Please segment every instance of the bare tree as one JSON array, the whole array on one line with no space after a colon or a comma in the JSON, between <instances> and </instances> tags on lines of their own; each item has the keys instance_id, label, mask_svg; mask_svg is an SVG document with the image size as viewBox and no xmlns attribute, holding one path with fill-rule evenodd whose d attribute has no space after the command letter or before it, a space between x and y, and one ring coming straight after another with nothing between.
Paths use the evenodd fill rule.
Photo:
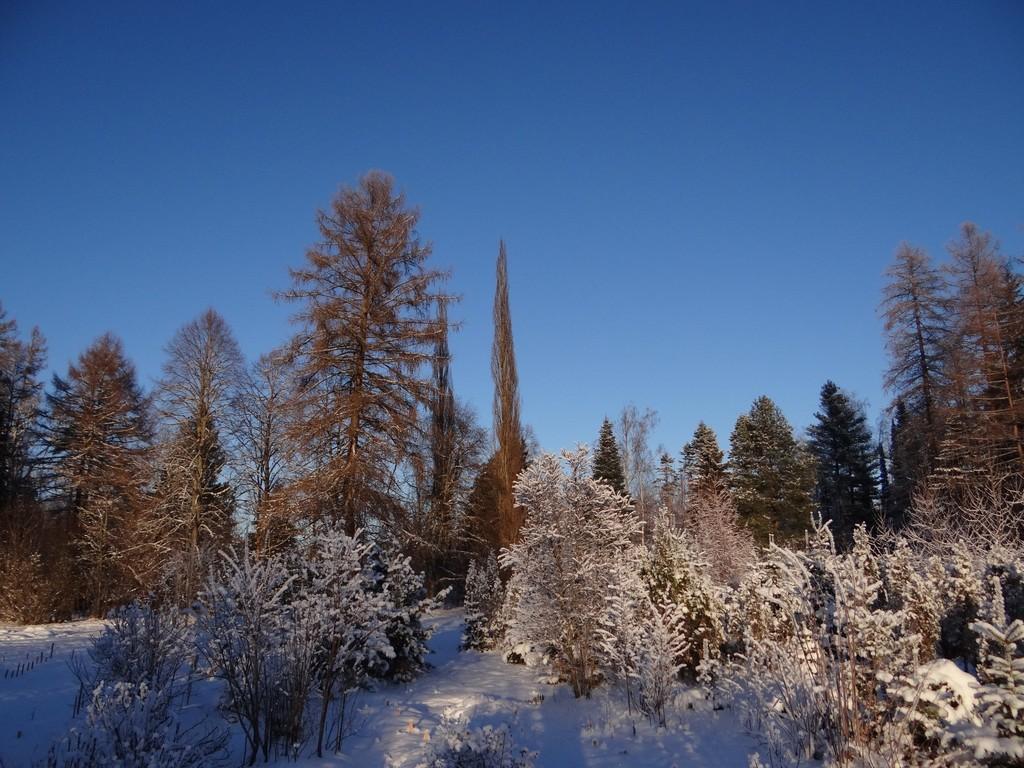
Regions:
<instances>
[{"instance_id":1,"label":"bare tree","mask_svg":"<svg viewBox=\"0 0 1024 768\"><path fill-rule=\"evenodd\" d=\"M211 308L178 330L166 348L167 358L158 392L160 410L166 433L162 449L161 477L158 490L163 516L166 522L165 543L175 561L174 575L182 599L192 599L200 583L209 560L228 543L233 535L235 490L224 478L228 457L224 445L237 401L237 392L245 374L241 352L225 320Z\"/></svg>"},{"instance_id":2,"label":"bare tree","mask_svg":"<svg viewBox=\"0 0 1024 768\"><path fill-rule=\"evenodd\" d=\"M652 433L658 422L658 413L649 407L641 411L632 403L623 408L616 426L617 435L627 490L632 498L635 509L645 523L649 523L653 520L660 497L656 476L657 463L650 442Z\"/></svg>"},{"instance_id":3,"label":"bare tree","mask_svg":"<svg viewBox=\"0 0 1024 768\"><path fill-rule=\"evenodd\" d=\"M237 395L231 427L231 433L237 450L235 457L237 481L250 519L253 549L261 553L275 550L291 538L294 528L286 496L282 492L293 473L291 451L286 433L289 401L294 383L284 353L277 352L261 356L248 372Z\"/></svg>"},{"instance_id":4,"label":"bare tree","mask_svg":"<svg viewBox=\"0 0 1024 768\"><path fill-rule=\"evenodd\" d=\"M525 444L521 422L517 372L509 306L506 245L501 240L499 247L493 315L494 327L491 367L495 387L493 409L495 438L498 445L494 463L498 525L499 529L498 542L501 547L511 546L517 539L526 513L514 503L513 486L525 463Z\"/></svg>"},{"instance_id":5,"label":"bare tree","mask_svg":"<svg viewBox=\"0 0 1024 768\"><path fill-rule=\"evenodd\" d=\"M373 171L362 178L357 189L343 188L328 209L317 214L322 241L307 252L307 266L291 270L293 287L279 295L300 307L295 319L300 328L289 346L299 385L292 400L291 438L301 447L305 463L301 489L321 507L310 511L313 516L342 521L351 536L365 519L394 513L396 470L408 456L420 428L419 407L430 402L434 386L422 370L432 359L440 325L431 311L438 298L435 288L447 275L424 266L432 248L420 242L415 229L419 216L394 189L392 178Z\"/></svg>"}]
</instances>

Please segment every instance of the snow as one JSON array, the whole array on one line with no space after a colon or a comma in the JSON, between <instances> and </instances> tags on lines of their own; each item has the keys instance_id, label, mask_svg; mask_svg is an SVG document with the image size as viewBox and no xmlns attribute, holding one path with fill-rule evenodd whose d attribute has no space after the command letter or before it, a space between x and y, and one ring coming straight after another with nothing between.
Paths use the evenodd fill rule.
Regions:
<instances>
[{"instance_id":1,"label":"snow","mask_svg":"<svg viewBox=\"0 0 1024 768\"><path fill-rule=\"evenodd\" d=\"M68 623L26 626L0 624L0 764L6 768L24 765L44 757L51 742L62 736L70 726L79 683L67 665L73 654L82 654L102 629L104 623L95 619Z\"/></svg>"},{"instance_id":2,"label":"snow","mask_svg":"<svg viewBox=\"0 0 1024 768\"><path fill-rule=\"evenodd\" d=\"M654 728L642 714L627 712L624 696L608 685L598 688L591 699L574 699L567 684L552 686L540 681L549 671L505 663L497 652L458 651L464 620L460 609L433 612L426 622L436 630L430 641L432 668L408 684L386 685L362 694L357 705L361 724L343 746L343 754L300 760L299 766L359 766L389 768L412 768L423 759L425 747L445 718L463 717L471 728L508 725L515 745L538 753L537 768L637 766L744 766L756 745L732 711L712 711L695 691L684 691L665 729ZM102 622L88 621L30 627L0 626L0 766L14 768L44 757L48 746L70 728L77 681L66 664L72 653L81 653L102 628ZM43 653L45 660L18 677L3 679L3 671ZM235 765L243 745L239 737L232 740ZM213 720L213 695L200 697ZM281 760L280 766L297 764Z\"/></svg>"}]
</instances>

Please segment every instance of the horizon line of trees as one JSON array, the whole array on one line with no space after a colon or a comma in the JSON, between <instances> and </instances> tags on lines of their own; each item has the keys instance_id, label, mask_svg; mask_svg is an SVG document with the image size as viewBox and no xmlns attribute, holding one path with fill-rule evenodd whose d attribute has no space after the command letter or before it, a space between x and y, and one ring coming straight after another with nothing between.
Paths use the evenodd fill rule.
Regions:
<instances>
[{"instance_id":1,"label":"horizon line of trees","mask_svg":"<svg viewBox=\"0 0 1024 768\"><path fill-rule=\"evenodd\" d=\"M538 449L521 415L511 318L506 247L499 242L493 314L493 427L490 436L454 390L450 366L447 274L430 266L431 246L417 235L418 214L384 173L370 172L316 215L320 237L278 298L295 305L294 334L288 343L247 364L227 323L213 308L182 326L167 345L161 380L146 394L119 338L104 333L45 388L46 342L37 328L24 339L0 307L0 618L30 622L103 612L150 591L182 604L191 602L218 552L245 539L255 553L280 553L302 538L333 526L398 542L431 589L461 582L471 561L516 543L525 518L512 487ZM701 422L676 461L664 450L657 459L649 441L658 414L631 406L600 427L593 474L630 499L646 530L663 508L728 569L748 561L755 544L800 540L815 513L831 523L839 546L849 545L856 525L901 528L915 495L931 492L964 499L983 485L1023 473L1024 304L1020 278L989 235L966 223L949 249L950 263L935 268L921 249L900 245L882 300L891 364L884 381L894 396L888 435L872 436L861 403L830 380L822 386L815 422L801 440L773 400L763 395L735 422L727 462L713 430Z\"/></svg>"}]
</instances>

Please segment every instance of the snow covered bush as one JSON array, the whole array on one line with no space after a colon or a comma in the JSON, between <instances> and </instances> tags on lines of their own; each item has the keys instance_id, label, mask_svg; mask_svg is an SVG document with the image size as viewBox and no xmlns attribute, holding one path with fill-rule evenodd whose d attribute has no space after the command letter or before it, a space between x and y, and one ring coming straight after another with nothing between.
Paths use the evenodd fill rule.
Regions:
<instances>
[{"instance_id":1,"label":"snow covered bush","mask_svg":"<svg viewBox=\"0 0 1024 768\"><path fill-rule=\"evenodd\" d=\"M721 619L724 608L710 577L708 564L703 559L687 534L674 528L666 511L662 510L655 520L641 573L650 599L650 604L659 616L650 625L651 629L668 624L673 627L673 633L686 639L676 643L679 649L677 661L681 673L690 680L695 680L698 667L705 656L718 657L724 637Z\"/></svg>"},{"instance_id":2,"label":"snow covered bush","mask_svg":"<svg viewBox=\"0 0 1024 768\"><path fill-rule=\"evenodd\" d=\"M787 630L762 636L748 635L744 653L729 666L729 682L738 690L750 724L764 735L773 765L827 758L837 765L899 761L899 754L908 744L899 694L915 669L918 637L907 631L907 613L882 607L878 563L865 530L856 530L853 551L838 556L827 525L818 525L805 552L772 546L767 555L773 567L764 572L776 575L783 620L789 623Z\"/></svg>"},{"instance_id":3,"label":"snow covered bush","mask_svg":"<svg viewBox=\"0 0 1024 768\"><path fill-rule=\"evenodd\" d=\"M464 604L466 629L462 641L462 649L486 650L492 648L497 644L502 633L499 617L504 597L504 589L500 576L496 555L492 552L480 564L475 560L471 561L466 575Z\"/></svg>"},{"instance_id":4,"label":"snow covered bush","mask_svg":"<svg viewBox=\"0 0 1024 768\"><path fill-rule=\"evenodd\" d=\"M471 729L460 719L446 719L433 734L423 762L418 763L417 768L532 768L536 754L515 746L507 726L503 724L497 727L489 725Z\"/></svg>"},{"instance_id":5,"label":"snow covered bush","mask_svg":"<svg viewBox=\"0 0 1024 768\"><path fill-rule=\"evenodd\" d=\"M85 726L76 729L50 752L49 766L103 766L107 765L164 767L206 765L222 755L227 733L216 727L184 726L180 711L188 679L187 663L193 639L188 617L172 606L157 608L150 604L136 602L112 612L106 627L88 652L89 662L77 658L71 666L88 698Z\"/></svg>"},{"instance_id":6,"label":"snow covered bush","mask_svg":"<svg viewBox=\"0 0 1024 768\"><path fill-rule=\"evenodd\" d=\"M214 675L225 683L225 693L222 705L229 718L239 723L245 735L249 765L254 764L259 754L267 761L279 736L273 728L279 716L282 687L282 651L285 645L287 616L283 599L294 578L278 557L258 559L247 549L240 555L233 551L223 554L220 566L213 570L199 596L200 606L197 618L199 646Z\"/></svg>"},{"instance_id":7,"label":"snow covered bush","mask_svg":"<svg viewBox=\"0 0 1024 768\"><path fill-rule=\"evenodd\" d=\"M984 681L977 694L977 710L982 722L980 727L965 739L966 745L973 750L974 756L987 764L1019 766L1024 765L1024 622L1020 619L1007 623L1002 593L998 578L994 578L993 622L977 621L971 626L987 646L986 665L981 671Z\"/></svg>"},{"instance_id":8,"label":"snow covered bush","mask_svg":"<svg viewBox=\"0 0 1024 768\"><path fill-rule=\"evenodd\" d=\"M388 537L373 545L370 558L376 577L374 588L380 590L386 601L388 613L385 632L393 653L387 657L383 669L375 676L394 681L409 681L425 669L430 630L423 625L422 618L428 612L441 606L450 589L446 589L434 597L428 597L424 584L424 575L415 571L408 556L402 554L397 543Z\"/></svg>"},{"instance_id":9,"label":"snow covered bush","mask_svg":"<svg viewBox=\"0 0 1024 768\"><path fill-rule=\"evenodd\" d=\"M679 604L665 603L659 606L652 604L648 619L641 626L640 643L636 657L636 673L638 701L641 710L658 726L666 728L668 711L679 681L679 675L685 664L679 660L685 658L691 642L686 630L688 616Z\"/></svg>"},{"instance_id":10,"label":"snow covered bush","mask_svg":"<svg viewBox=\"0 0 1024 768\"><path fill-rule=\"evenodd\" d=\"M508 643L528 645L548 655L558 674L569 682L576 696L588 696L600 677L601 628L615 623L609 615L611 598L635 582L642 556L633 541L641 527L628 499L591 476L589 449L582 447L562 454L566 466L554 455L542 454L520 475L515 487L517 503L526 509L526 520L518 542L501 554L501 567L510 569Z\"/></svg>"},{"instance_id":11,"label":"snow covered bush","mask_svg":"<svg viewBox=\"0 0 1024 768\"><path fill-rule=\"evenodd\" d=\"M124 682L138 685L144 683L152 690L169 690L181 683L178 679L194 646L191 626L186 614L172 606L154 607L151 603L135 602L109 612L107 625L87 652L91 664L79 658L72 662L72 668L84 688L90 692L100 683L113 683Z\"/></svg>"},{"instance_id":12,"label":"snow covered bush","mask_svg":"<svg viewBox=\"0 0 1024 768\"><path fill-rule=\"evenodd\" d=\"M302 589L291 610L305 614L316 635L315 687L321 697L317 731L317 754L322 755L325 738L333 735L334 748L339 751L351 725L351 711L355 695L372 677L385 674L396 653L386 633L396 613L401 614L404 608L391 604L392 597L383 586L384 575L373 544L366 540L360 531L353 538L338 530L328 530L313 539Z\"/></svg>"},{"instance_id":13,"label":"snow covered bush","mask_svg":"<svg viewBox=\"0 0 1024 768\"><path fill-rule=\"evenodd\" d=\"M51 768L103 768L107 766L119 766L123 768L184 768L221 764L227 756L225 751L226 733L216 727L204 729L201 724L185 727L166 688L151 688L145 681L138 683L127 682L101 683L95 688L86 711L86 727L75 730L49 753L46 765Z\"/></svg>"}]
</instances>

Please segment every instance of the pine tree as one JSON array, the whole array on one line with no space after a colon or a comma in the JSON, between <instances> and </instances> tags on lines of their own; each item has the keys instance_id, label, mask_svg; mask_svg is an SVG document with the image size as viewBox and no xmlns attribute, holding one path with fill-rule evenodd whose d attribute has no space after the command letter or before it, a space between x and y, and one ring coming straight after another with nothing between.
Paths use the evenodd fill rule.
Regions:
<instances>
[{"instance_id":1,"label":"pine tree","mask_svg":"<svg viewBox=\"0 0 1024 768\"><path fill-rule=\"evenodd\" d=\"M798 539L810 522L813 505L814 462L794 436L792 428L774 402L765 395L755 401L750 411L738 418L730 440L729 482L740 516L761 544L767 543L771 535L782 541Z\"/></svg>"},{"instance_id":2,"label":"pine tree","mask_svg":"<svg viewBox=\"0 0 1024 768\"><path fill-rule=\"evenodd\" d=\"M494 328L491 369L495 387L493 407L494 431L498 446L495 456L495 471L498 532L497 541L505 548L517 540L524 518L524 511L515 505L513 487L516 479L525 465L525 444L520 417L520 400L509 304L507 262L505 247L503 240L499 245L493 314Z\"/></svg>"},{"instance_id":3,"label":"pine tree","mask_svg":"<svg viewBox=\"0 0 1024 768\"><path fill-rule=\"evenodd\" d=\"M810 453L816 458L817 474L815 494L819 509L825 520L831 520L833 533L840 546L851 543L854 528L859 524L873 525L875 516L874 503L876 491L872 442L863 409L857 405L830 380L822 386L820 397L820 409L815 415L817 422L808 428Z\"/></svg>"},{"instance_id":4,"label":"pine tree","mask_svg":"<svg viewBox=\"0 0 1024 768\"><path fill-rule=\"evenodd\" d=\"M300 484L311 517L342 521L350 537L369 515L386 519L395 509L395 467L407 457L413 441L421 430L420 408L430 406L434 387L424 368L432 362L439 323L431 311L438 297L434 289L446 276L425 266L432 247L421 242L415 229L419 216L395 190L391 177L373 171L362 178L357 189L344 188L328 208L317 215L322 241L308 251L306 267L290 270L294 286L280 296L300 306L295 320L301 327L289 346L298 381L289 433L310 468Z\"/></svg>"},{"instance_id":5,"label":"pine tree","mask_svg":"<svg viewBox=\"0 0 1024 768\"><path fill-rule=\"evenodd\" d=\"M687 495L692 496L715 492L725 486L726 474L723 456L714 430L701 421L695 431L692 440L682 448L682 464L687 480Z\"/></svg>"},{"instance_id":6,"label":"pine tree","mask_svg":"<svg viewBox=\"0 0 1024 768\"><path fill-rule=\"evenodd\" d=\"M157 536L146 492L148 447L152 432L148 402L137 383L134 366L126 359L120 340L109 334L100 337L69 368L66 378L54 375L52 394L48 395L49 410L47 438L63 503L72 516L77 561L83 578L81 598L94 616L151 585L155 564L152 550Z\"/></svg>"},{"instance_id":7,"label":"pine tree","mask_svg":"<svg viewBox=\"0 0 1024 768\"><path fill-rule=\"evenodd\" d=\"M625 481L618 447L611 423L606 417L601 426L597 448L594 455L593 466L593 477L606 483L619 494L626 494Z\"/></svg>"}]
</instances>

